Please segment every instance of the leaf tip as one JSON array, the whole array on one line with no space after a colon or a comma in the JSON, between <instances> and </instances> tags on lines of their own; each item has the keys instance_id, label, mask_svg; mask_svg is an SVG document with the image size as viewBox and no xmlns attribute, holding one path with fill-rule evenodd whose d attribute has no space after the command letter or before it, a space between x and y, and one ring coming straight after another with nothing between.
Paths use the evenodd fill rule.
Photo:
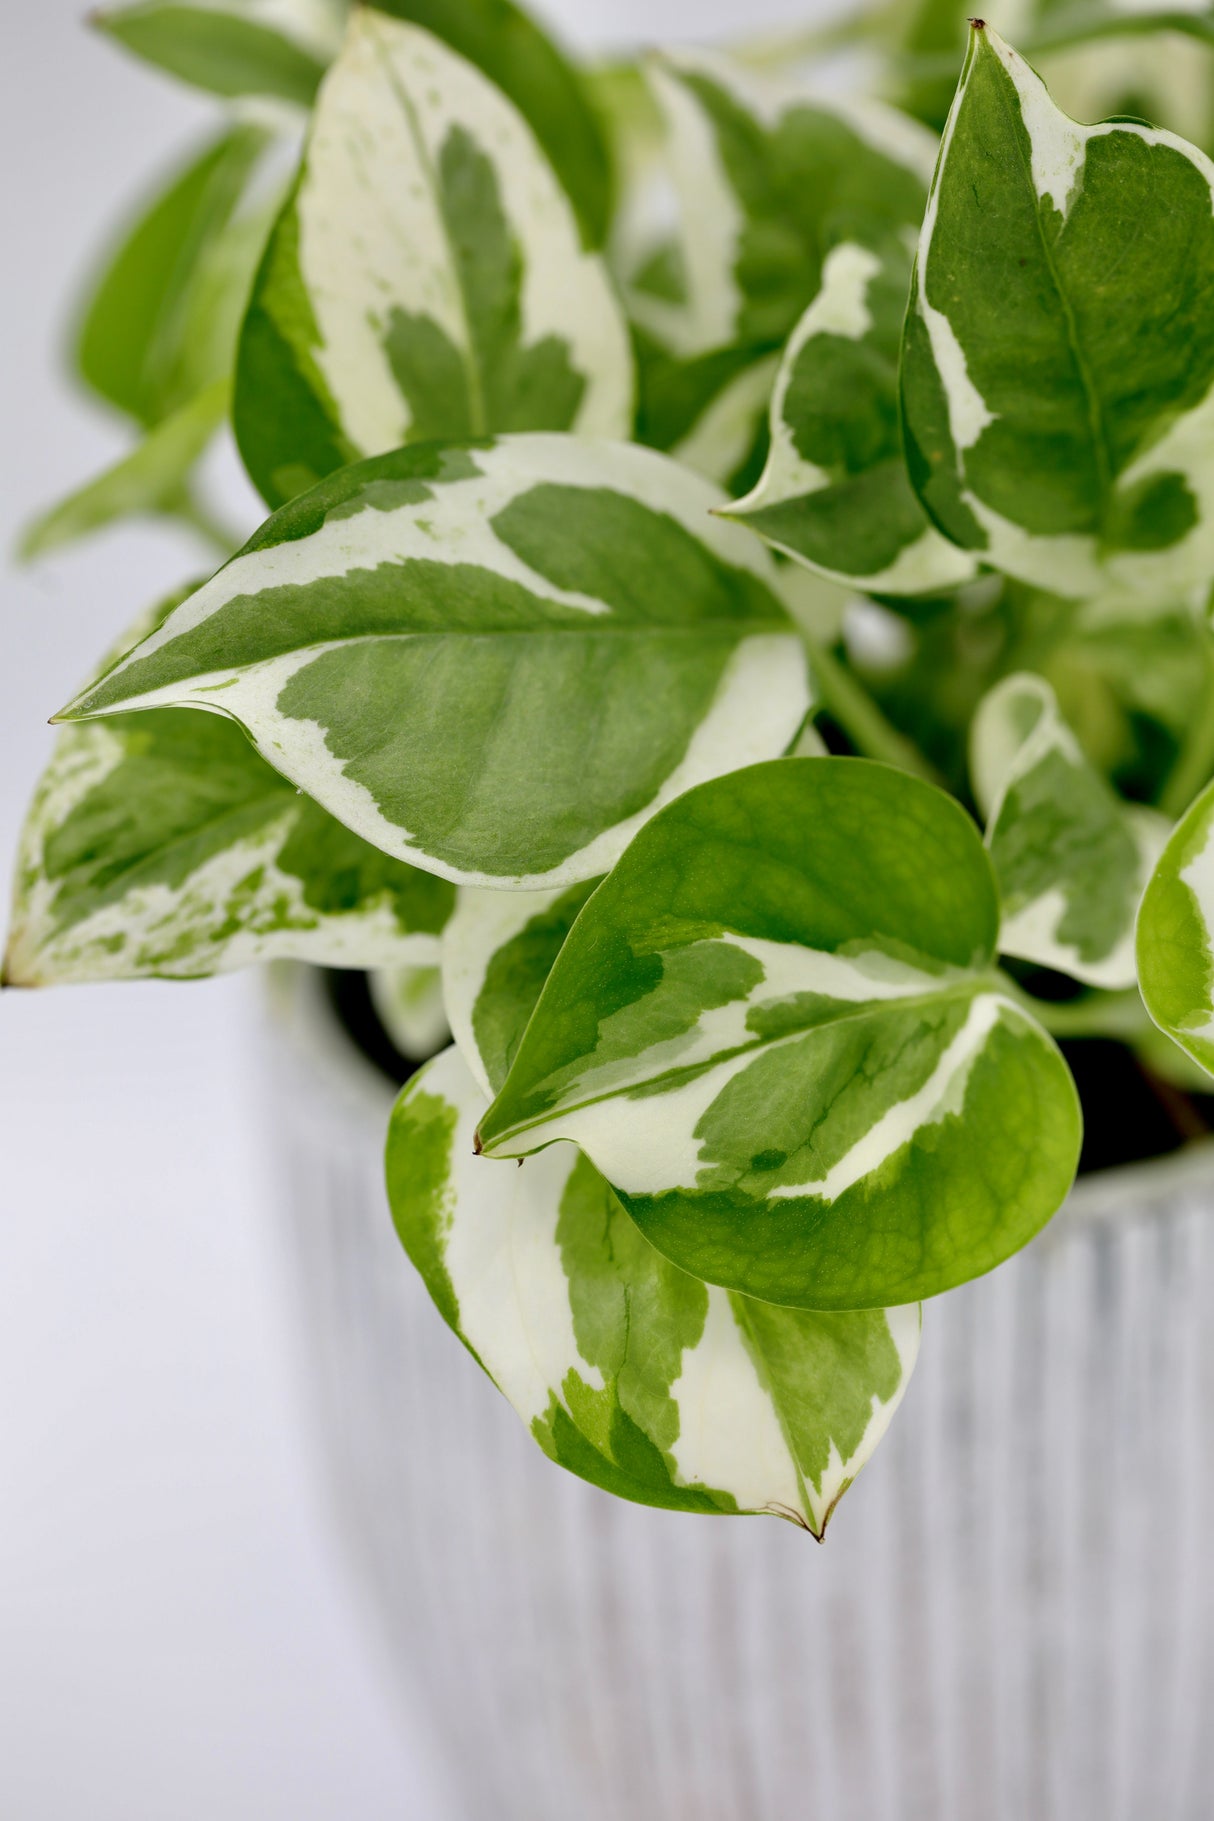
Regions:
<instances>
[{"instance_id":1,"label":"leaf tip","mask_svg":"<svg viewBox=\"0 0 1214 1821\"><path fill-rule=\"evenodd\" d=\"M970 17L968 21L971 28L976 32L985 31L986 23L985 19L978 17Z\"/></svg>"},{"instance_id":2,"label":"leaf tip","mask_svg":"<svg viewBox=\"0 0 1214 1821\"><path fill-rule=\"evenodd\" d=\"M484 1148L480 1131L478 1129L474 1132L473 1141L473 1150L475 1155L479 1156L483 1155Z\"/></svg>"}]
</instances>

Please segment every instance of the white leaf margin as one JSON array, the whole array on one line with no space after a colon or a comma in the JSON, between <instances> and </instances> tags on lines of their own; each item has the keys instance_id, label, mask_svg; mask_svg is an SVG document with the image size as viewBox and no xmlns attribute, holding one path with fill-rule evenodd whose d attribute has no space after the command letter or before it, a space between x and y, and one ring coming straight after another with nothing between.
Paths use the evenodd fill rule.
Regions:
<instances>
[{"instance_id":1,"label":"white leaf margin","mask_svg":"<svg viewBox=\"0 0 1214 1821\"><path fill-rule=\"evenodd\" d=\"M454 1046L428 1064L406 1089L441 1097L455 1113L443 1261L459 1311L459 1332L528 1427L544 1418L554 1397L573 1416L562 1390L571 1371L595 1389L604 1385L599 1368L588 1363L578 1351L569 1299L569 1286L555 1238L560 1202L578 1155L573 1145L553 1145L518 1170L475 1154L472 1140L488 1102ZM919 1353L921 1308L916 1303L884 1312L902 1370L898 1388L887 1402L877 1400L860 1445L844 1460L835 1446L818 1483L804 1476L771 1394L763 1383L726 1291L707 1285L708 1313L699 1345L684 1352L680 1374L669 1390L679 1412L679 1435L670 1453L682 1483L707 1485L732 1494L742 1512L791 1516L821 1538L836 1503L881 1442L904 1394Z\"/></svg>"}]
</instances>

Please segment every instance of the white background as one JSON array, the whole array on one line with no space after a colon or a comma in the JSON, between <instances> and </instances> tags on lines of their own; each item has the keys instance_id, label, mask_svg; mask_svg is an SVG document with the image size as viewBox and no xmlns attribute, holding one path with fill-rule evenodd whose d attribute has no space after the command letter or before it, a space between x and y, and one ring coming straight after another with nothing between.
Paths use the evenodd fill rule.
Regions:
<instances>
[{"instance_id":1,"label":"white background","mask_svg":"<svg viewBox=\"0 0 1214 1821\"><path fill-rule=\"evenodd\" d=\"M149 985L5 994L0 1005L0 1819L18 1821L434 1821L446 1814L332 1530L293 1368L294 1333L255 1113L256 980L242 977L188 986ZM23 518L119 453L126 433L75 395L59 370L72 290L119 209L215 118L207 101L140 67L83 28L81 0L1 0L0 167L4 172L0 309L0 545L7 551ZM6 571L0 669L0 849L6 869L26 800L50 746L45 717L69 697L90 662L145 605L200 563L200 553L166 530L143 525L112 532L31 571ZM826 10L809 0L554 0L545 10L583 41L739 29ZM233 472L226 482L236 508L256 513Z\"/></svg>"}]
</instances>

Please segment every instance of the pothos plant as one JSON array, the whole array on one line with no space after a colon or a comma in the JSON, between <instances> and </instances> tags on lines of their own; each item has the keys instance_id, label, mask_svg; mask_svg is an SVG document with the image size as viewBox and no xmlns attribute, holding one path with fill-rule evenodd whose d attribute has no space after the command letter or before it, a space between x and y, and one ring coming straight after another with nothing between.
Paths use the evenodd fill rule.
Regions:
<instances>
[{"instance_id":1,"label":"pothos plant","mask_svg":"<svg viewBox=\"0 0 1214 1821\"><path fill-rule=\"evenodd\" d=\"M814 39L579 69L506 0L139 0L100 19L130 49L233 101L224 131L155 198L96 284L76 337L80 373L141 432L132 454L31 529L31 554L133 509L177 513L222 540L198 492L197 457L226 416L271 516L213 577L144 616L73 699L23 834L5 976L10 984L204 974L270 958L363 969L403 1050L448 1024L453 1042L411 1075L390 1122L386 1174L395 1224L437 1307L555 1461L617 1495L688 1512L779 1512L817 1534L890 1423L916 1360L923 1302L997 1266L1040 1231L1068 1194L1081 1149L1081 1104L1056 1036L1114 1035L1168 1080L1214 1065L1214 669L1205 605L1214 569L1214 167L1199 146L1126 112L1151 86L1154 27L1214 40L1205 7L1018 6L1023 42L1080 89L1094 40L1112 120L1077 125L991 25L975 19L953 100L958 13L937 1L832 27L874 48L881 99L840 95Z\"/></svg>"}]
</instances>

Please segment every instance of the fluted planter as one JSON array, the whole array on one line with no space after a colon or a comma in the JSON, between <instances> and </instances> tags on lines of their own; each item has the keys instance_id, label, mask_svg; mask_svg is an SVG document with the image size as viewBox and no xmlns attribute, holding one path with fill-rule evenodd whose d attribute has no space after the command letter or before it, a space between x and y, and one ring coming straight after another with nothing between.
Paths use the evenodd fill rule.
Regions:
<instances>
[{"instance_id":1,"label":"fluted planter","mask_svg":"<svg viewBox=\"0 0 1214 1821\"><path fill-rule=\"evenodd\" d=\"M335 1486L405 1681L461 1792L460 1821L767 1821L826 1815L838 1821L1198 1821L1214 1811L1214 1575L1208 1531L1214 1506L1214 1150L1087 1180L1044 1236L1000 1272L930 1306L918 1372L889 1437L842 1505L824 1548L778 1520L685 1517L618 1503L551 1465L440 1319L397 1242L386 1209L379 1164L391 1088L344 1036L310 974L284 975L270 1037L272 1118L315 1409Z\"/></svg>"}]
</instances>

